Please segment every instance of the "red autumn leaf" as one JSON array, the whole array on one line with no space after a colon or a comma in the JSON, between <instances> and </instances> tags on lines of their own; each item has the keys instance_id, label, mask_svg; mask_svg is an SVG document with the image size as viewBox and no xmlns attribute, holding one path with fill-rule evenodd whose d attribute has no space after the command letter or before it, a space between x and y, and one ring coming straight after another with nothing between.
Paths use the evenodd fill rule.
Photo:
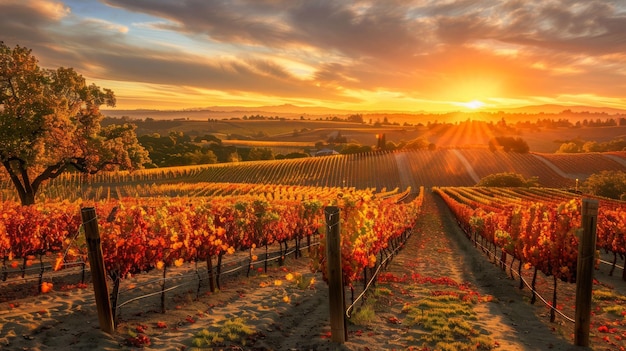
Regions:
<instances>
[{"instance_id":1,"label":"red autumn leaf","mask_svg":"<svg viewBox=\"0 0 626 351\"><path fill-rule=\"evenodd\" d=\"M394 324L401 324L402 322L397 317L393 316L388 318L388 322Z\"/></svg>"}]
</instances>

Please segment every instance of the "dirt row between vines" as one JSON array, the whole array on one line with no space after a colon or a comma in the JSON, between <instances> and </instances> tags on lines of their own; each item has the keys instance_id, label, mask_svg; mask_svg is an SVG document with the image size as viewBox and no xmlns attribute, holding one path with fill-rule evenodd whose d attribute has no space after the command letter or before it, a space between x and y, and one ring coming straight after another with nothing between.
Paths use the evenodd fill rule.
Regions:
<instances>
[{"instance_id":1,"label":"dirt row between vines","mask_svg":"<svg viewBox=\"0 0 626 351\"><path fill-rule=\"evenodd\" d=\"M0 348L10 350L116 350L120 349L173 350L209 349L240 350L433 350L439 349L458 350L492 349L497 350L579 350L557 325L548 323L546 307L528 304L528 291L518 291L517 283L494 265L464 237L451 214L440 199L428 193L417 225L403 250L397 255L376 284L375 293L368 298L366 305L358 304L352 319L360 318L359 324L348 322L348 340L343 345L330 341L330 330L327 287L320 274L311 273L308 259L288 259L285 267L272 266L267 273L254 271L250 278L243 276L225 280L219 293L203 293L198 300L192 288L188 293L179 293L167 301L168 310L163 314L158 311L158 295L151 301L143 301L123 307L115 335L108 335L100 331L91 288L71 289L16 300L0 307ZM450 313L447 319L466 328L464 333L442 332L424 322L424 315L439 313ZM445 341L437 347L438 338L452 335L457 343ZM369 307L374 313L365 313Z\"/></svg>"}]
</instances>

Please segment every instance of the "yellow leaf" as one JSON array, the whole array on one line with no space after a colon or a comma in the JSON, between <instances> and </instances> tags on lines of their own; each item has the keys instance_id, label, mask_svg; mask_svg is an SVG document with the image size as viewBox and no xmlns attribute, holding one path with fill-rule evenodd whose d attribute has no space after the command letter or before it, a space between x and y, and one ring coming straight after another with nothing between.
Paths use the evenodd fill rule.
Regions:
<instances>
[{"instance_id":1,"label":"yellow leaf","mask_svg":"<svg viewBox=\"0 0 626 351\"><path fill-rule=\"evenodd\" d=\"M54 267L54 271L56 271L60 270L63 266L64 265L63 261L63 257L61 256L59 257L57 257L56 260Z\"/></svg>"}]
</instances>

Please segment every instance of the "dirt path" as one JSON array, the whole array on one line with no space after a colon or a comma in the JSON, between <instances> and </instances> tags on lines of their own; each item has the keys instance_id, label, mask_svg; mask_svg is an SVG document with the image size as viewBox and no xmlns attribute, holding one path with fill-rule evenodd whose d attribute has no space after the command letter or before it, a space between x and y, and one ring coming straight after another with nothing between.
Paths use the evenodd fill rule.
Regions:
<instances>
[{"instance_id":1,"label":"dirt path","mask_svg":"<svg viewBox=\"0 0 626 351\"><path fill-rule=\"evenodd\" d=\"M414 324L407 306L415 305L428 298L434 291L443 292L458 284L461 293L469 291L481 297L478 302L472 305L467 319L480 334L489 338L493 349L513 351L540 350L573 350L571 343L553 332L536 314L536 308L527 303L520 294L516 293L516 283L489 262L481 253L471 246L458 227L450 212L440 199L429 193L425 199L421 216L413 234L402 251L393 261L377 288L388 289L385 297L379 297L376 306L376 320L371 325L361 326L349 325L350 335L348 342L341 348L348 350L368 350L401 349L422 346L421 338L428 338L429 331L418 324Z\"/></svg>"},{"instance_id":2,"label":"dirt path","mask_svg":"<svg viewBox=\"0 0 626 351\"><path fill-rule=\"evenodd\" d=\"M456 220L443 201L436 195L428 194L424 206L420 224L423 230L421 236L442 238L439 244L444 247L445 255L440 255L437 262L444 265L463 281L470 282L482 294L494 296L493 302L477 306L476 311L479 315L479 320L498 342L503 350L582 350L572 346L572 340L566 339L552 331L554 329L546 321L545 314L546 308L538 305L534 306L528 303L528 291L520 291L518 287L519 281L511 279L495 265L488 261L485 255L471 244L457 224ZM437 245L424 245L424 250L432 250ZM434 255L424 254L428 257Z\"/></svg>"},{"instance_id":3,"label":"dirt path","mask_svg":"<svg viewBox=\"0 0 626 351\"><path fill-rule=\"evenodd\" d=\"M418 324L411 325L411 316L406 308L426 298L435 291L444 290L457 284L462 291L470 291L483 299L472 305L468 319L481 336L486 336L491 340L493 349L512 351L543 350L573 350L572 344L554 332L541 316L541 307L534 307L524 300L524 294L517 292L517 282L508 278L506 274L490 263L484 255L470 244L458 227L450 212L440 198L428 193L425 199L421 216L413 234L402 251L394 259L376 287L385 293L376 297L374 320L365 325L348 324L349 336L345 344L339 346L328 341L328 297L325 283L316 286L314 294L308 295L289 308L281 311L280 321L273 321L261 340L253 345L262 349L285 350L374 350L403 349L421 346L420 338L429 333ZM441 285L429 285L431 281L445 283Z\"/></svg>"}]
</instances>

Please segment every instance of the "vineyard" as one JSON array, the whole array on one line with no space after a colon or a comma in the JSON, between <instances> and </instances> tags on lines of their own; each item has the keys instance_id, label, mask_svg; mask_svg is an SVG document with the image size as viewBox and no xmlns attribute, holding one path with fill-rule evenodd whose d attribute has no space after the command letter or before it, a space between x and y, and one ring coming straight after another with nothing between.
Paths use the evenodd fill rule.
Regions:
<instances>
[{"instance_id":1,"label":"vineyard","mask_svg":"<svg viewBox=\"0 0 626 351\"><path fill-rule=\"evenodd\" d=\"M172 196L197 196L210 191L196 183L236 183L290 185L317 187L334 187L360 189L404 189L411 187L415 192L421 186L428 188L435 186L473 186L486 175L504 172L512 172L520 174L527 178L536 178L541 186L553 188L574 188L577 180L583 181L591 174L604 170L626 170L626 152L575 154L570 155L529 153L523 154L483 149L441 149L437 150L400 150L392 152L372 152L363 154L343 155L287 160L259 161L139 170L134 172L101 173L89 176L69 172L45 184L40 191L40 199L89 200L167 195ZM0 178L0 200L15 200L16 196L9 180Z\"/></svg>"},{"instance_id":2,"label":"vineyard","mask_svg":"<svg viewBox=\"0 0 626 351\"><path fill-rule=\"evenodd\" d=\"M410 194L410 188L401 193L397 189L385 192L334 188L316 188L296 186L277 186L244 184L225 186L207 186L212 196L176 197L128 198L91 203L96 209L100 227L105 268L117 292L121 278L159 268L165 274L168 268L181 266L186 262L206 262L208 271L213 272L214 260L218 290L223 257L243 250L249 253L248 273L258 259L260 250L268 251L268 246L278 244L283 258L292 242L297 253L303 246L308 247L317 266L323 270L325 252L323 222L323 207L331 205L340 206L346 239L342 244L344 281L350 286L361 277L365 269L374 267L388 254L387 250L414 225L423 197L423 190L410 201L402 201ZM12 202L3 202L0 223L0 254L3 258L1 270L3 281L12 276L22 275L36 262L35 271L39 273L40 292L45 289L43 269L46 258L55 257L53 267L55 271L79 262L86 262L87 250L75 241L80 225L80 207L88 204L64 202L25 207ZM316 250L311 248L311 240L321 243ZM215 289L212 278L211 291Z\"/></svg>"},{"instance_id":3,"label":"vineyard","mask_svg":"<svg viewBox=\"0 0 626 351\"><path fill-rule=\"evenodd\" d=\"M323 210L327 205L341 208L341 265L344 284L352 291L365 289L373 274L383 268L405 243L419 219L425 192L431 188L448 206L466 235L512 276L515 272L521 279L524 272L531 271L534 303L537 274L552 278L554 295L550 305L557 306L557 281L572 283L576 280L578 241L576 233L581 224L581 197L570 192L577 182L600 170L626 170L626 153L574 155L520 154L482 149L410 150L275 161L263 161L104 173L87 176L68 172L42 187L38 205L25 207L18 204L8 179L0 183L0 258L0 291L29 280L39 295L53 290L54 273L79 268L81 286L86 280L87 247L82 234L81 208L92 207L96 210L106 271L112 288L113 309L117 309L120 288L128 278L158 271L162 279L159 293L164 297L166 276L185 268L198 277L197 296L203 281L208 280L211 294L221 289L220 278L227 269L227 260L237 258L242 274L267 273L271 255L282 265L288 256L306 256L313 272L320 272L326 280L326 243ZM619 258L626 256L626 206L622 202L600 199L597 247L612 260L611 275ZM537 179L543 188L485 188L473 187L483 176L501 172L513 172ZM4 294L4 303L16 297L11 294ZM555 319L556 309L551 309L551 321ZM162 296L161 311L167 310Z\"/></svg>"},{"instance_id":4,"label":"vineyard","mask_svg":"<svg viewBox=\"0 0 626 351\"><path fill-rule=\"evenodd\" d=\"M503 269L518 277L521 290L525 283L523 271L532 270L532 280L529 287L532 292L531 304L537 300L536 287L538 272L544 277L552 277L552 300L546 303L553 307L550 311L550 321L554 322L558 312L567 320L574 321L570 316L560 313L557 282L576 283L577 274L581 221L581 198L565 191L543 188L503 188L455 187L439 187L433 189L450 208L467 237L485 252ZM596 266L602 263L611 265L609 276L615 271L617 257L624 257L626 249L626 203L599 198L599 209L597 217L597 238L596 247L613 258L611 263L596 257ZM622 268L622 280L626 281L626 270ZM612 306L621 311L626 311L623 307ZM513 267L517 261L517 270Z\"/></svg>"}]
</instances>

